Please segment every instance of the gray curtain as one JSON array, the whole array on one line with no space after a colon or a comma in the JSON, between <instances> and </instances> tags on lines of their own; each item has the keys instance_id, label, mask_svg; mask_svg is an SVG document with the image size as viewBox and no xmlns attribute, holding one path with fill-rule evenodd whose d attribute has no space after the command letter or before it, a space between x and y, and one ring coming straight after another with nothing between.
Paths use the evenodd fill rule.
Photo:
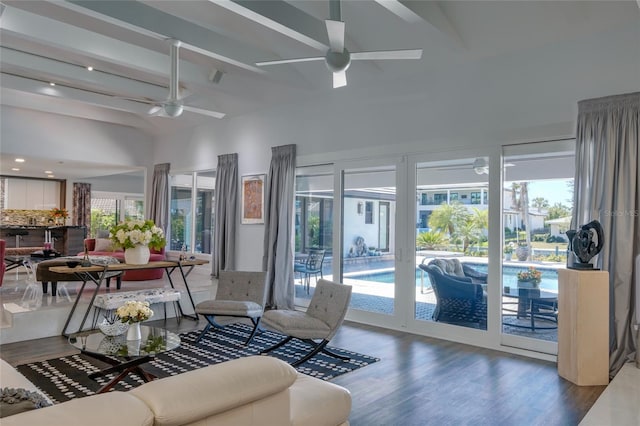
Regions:
<instances>
[{"instance_id":1,"label":"gray curtain","mask_svg":"<svg viewBox=\"0 0 640 426\"><path fill-rule=\"evenodd\" d=\"M235 266L235 239L237 216L236 218L237 206L238 180L238 154L233 154L219 155L216 173L215 192L215 217L214 236L212 256L212 275L217 278L221 270L234 270Z\"/></svg>"},{"instance_id":2,"label":"gray curtain","mask_svg":"<svg viewBox=\"0 0 640 426\"><path fill-rule=\"evenodd\" d=\"M155 165L152 181L152 189L150 203L150 219L166 233L168 228L169 202L169 179L170 163L164 163Z\"/></svg>"},{"instance_id":3,"label":"gray curtain","mask_svg":"<svg viewBox=\"0 0 640 426\"><path fill-rule=\"evenodd\" d=\"M292 246L294 206L295 153L296 149L295 145L286 145L272 148L272 157L265 187L265 224L263 270L267 271L266 284L268 289L267 306L271 308L284 309L294 309L294 278L293 265L294 255Z\"/></svg>"},{"instance_id":4,"label":"gray curtain","mask_svg":"<svg viewBox=\"0 0 640 426\"><path fill-rule=\"evenodd\" d=\"M90 235L91 217L91 183L73 183L73 224L79 226L85 226L87 230L87 236Z\"/></svg>"},{"instance_id":5,"label":"gray curtain","mask_svg":"<svg viewBox=\"0 0 640 426\"><path fill-rule=\"evenodd\" d=\"M633 330L633 323L636 308L635 300L634 259L640 252L640 153L639 142L640 92L636 93L586 100L578 103L578 117L576 139L576 169L574 193L575 205L572 224L574 228L595 219L600 220L605 232L605 245L597 260L597 266L609 272L610 286L610 374L615 375L625 362L633 359L637 345Z\"/></svg>"}]
</instances>

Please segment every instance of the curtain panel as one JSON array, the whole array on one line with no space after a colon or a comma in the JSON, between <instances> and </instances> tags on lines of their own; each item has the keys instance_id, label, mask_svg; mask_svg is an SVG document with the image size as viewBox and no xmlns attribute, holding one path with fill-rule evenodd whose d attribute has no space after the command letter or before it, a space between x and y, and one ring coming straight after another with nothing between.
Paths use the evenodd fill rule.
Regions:
<instances>
[{"instance_id":1,"label":"curtain panel","mask_svg":"<svg viewBox=\"0 0 640 426\"><path fill-rule=\"evenodd\" d=\"M87 230L87 236L90 236L91 218L91 183L73 183L73 224L79 226L85 226Z\"/></svg>"},{"instance_id":2,"label":"curtain panel","mask_svg":"<svg viewBox=\"0 0 640 426\"><path fill-rule=\"evenodd\" d=\"M285 145L272 148L272 158L265 188L265 224L263 270L267 272L266 280L267 292L267 306L271 308L284 309L294 309L294 273L293 269L294 253L292 244L293 236L295 162L296 150L296 145Z\"/></svg>"},{"instance_id":3,"label":"curtain panel","mask_svg":"<svg viewBox=\"0 0 640 426\"><path fill-rule=\"evenodd\" d=\"M213 237L212 268L212 275L217 278L221 270L235 270L235 248L237 213L238 183L238 153L218 155L218 164L216 172L215 193L215 224Z\"/></svg>"},{"instance_id":4,"label":"curtain panel","mask_svg":"<svg viewBox=\"0 0 640 426\"><path fill-rule=\"evenodd\" d=\"M578 114L576 138L576 166L574 192L575 206L572 221L573 229L596 218L601 222L605 233L605 244L597 260L597 266L609 272L610 288L610 373L613 377L626 361L633 360L638 344L633 327L637 308L635 294L639 290L635 284L638 271L634 269L635 258L640 254L640 150L639 146L640 116L640 92L581 101L578 104Z\"/></svg>"},{"instance_id":5,"label":"curtain panel","mask_svg":"<svg viewBox=\"0 0 640 426\"><path fill-rule=\"evenodd\" d=\"M155 165L152 181L152 187L150 201L149 218L159 227L160 227L166 235L168 227L169 203L169 181L170 163L164 163Z\"/></svg>"}]
</instances>

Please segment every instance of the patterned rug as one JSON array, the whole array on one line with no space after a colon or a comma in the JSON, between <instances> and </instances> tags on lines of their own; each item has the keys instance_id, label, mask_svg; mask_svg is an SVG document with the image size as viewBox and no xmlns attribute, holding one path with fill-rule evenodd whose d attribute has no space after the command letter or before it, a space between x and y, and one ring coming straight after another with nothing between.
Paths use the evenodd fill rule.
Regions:
<instances>
[{"instance_id":1,"label":"patterned rug","mask_svg":"<svg viewBox=\"0 0 640 426\"><path fill-rule=\"evenodd\" d=\"M210 330L198 344L193 343L200 332L196 331L180 334L181 344L177 349L160 354L152 361L143 365L145 370L159 378L171 376L217 363L252 355L259 355L260 351L271 346L285 337L277 333L266 331L256 336L250 345L244 346L244 342L250 334L251 327L243 324L232 324L222 329ZM56 404L71 399L93 395L114 376L110 375L93 380L88 378L88 374L109 367L105 363L85 355L78 354L55 359L21 365L16 368L23 374ZM334 352L351 357L348 362L320 354L296 368L300 372L326 381L378 361L380 359L338 348L328 347ZM295 339L269 355L289 362L298 359L301 354L309 350L309 346ZM136 375L131 374L112 389L123 391L132 389L145 382Z\"/></svg>"}]
</instances>

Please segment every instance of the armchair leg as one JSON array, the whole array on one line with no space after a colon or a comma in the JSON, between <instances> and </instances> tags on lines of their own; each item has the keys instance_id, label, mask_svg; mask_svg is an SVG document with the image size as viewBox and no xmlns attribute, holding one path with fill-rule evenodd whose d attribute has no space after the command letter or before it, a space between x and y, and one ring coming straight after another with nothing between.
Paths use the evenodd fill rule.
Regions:
<instances>
[{"instance_id":1,"label":"armchair leg","mask_svg":"<svg viewBox=\"0 0 640 426\"><path fill-rule=\"evenodd\" d=\"M216 323L211 316L203 315L207 321L208 323L195 341L195 343L199 343L202 338L209 331L212 326L216 328L222 328L222 326Z\"/></svg>"},{"instance_id":2,"label":"armchair leg","mask_svg":"<svg viewBox=\"0 0 640 426\"><path fill-rule=\"evenodd\" d=\"M308 343L311 343L314 347L312 350L300 359L290 364L294 367L296 367L307 361L320 352L324 350L324 348L328 342L325 338L324 340L318 344L312 341L306 340L302 340Z\"/></svg>"},{"instance_id":3,"label":"armchair leg","mask_svg":"<svg viewBox=\"0 0 640 426\"><path fill-rule=\"evenodd\" d=\"M245 346L249 344L257 333L259 329L259 325L260 323L261 317L257 317L259 318L250 318L252 322L254 325L253 329L249 337L245 343Z\"/></svg>"},{"instance_id":4,"label":"armchair leg","mask_svg":"<svg viewBox=\"0 0 640 426\"><path fill-rule=\"evenodd\" d=\"M265 354L274 350L281 347L293 339L293 337L292 336L288 336L280 342L268 348L261 351L261 355Z\"/></svg>"}]
</instances>

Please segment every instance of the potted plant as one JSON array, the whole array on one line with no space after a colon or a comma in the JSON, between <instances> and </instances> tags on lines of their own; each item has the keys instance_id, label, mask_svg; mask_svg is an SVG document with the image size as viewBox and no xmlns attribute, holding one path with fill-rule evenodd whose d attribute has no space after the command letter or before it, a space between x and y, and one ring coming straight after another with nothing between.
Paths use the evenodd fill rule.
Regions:
<instances>
[{"instance_id":1,"label":"potted plant","mask_svg":"<svg viewBox=\"0 0 640 426\"><path fill-rule=\"evenodd\" d=\"M538 288L541 281L541 272L531 265L527 270L524 270L517 273L518 287L521 288Z\"/></svg>"},{"instance_id":2,"label":"potted plant","mask_svg":"<svg viewBox=\"0 0 640 426\"><path fill-rule=\"evenodd\" d=\"M166 240L162 229L156 226L152 220L133 220L121 223L111 228L109 238L113 241L115 245L125 249L125 262L128 264L144 264L148 263L150 256L149 247L158 250L162 248L166 245Z\"/></svg>"},{"instance_id":3,"label":"potted plant","mask_svg":"<svg viewBox=\"0 0 640 426\"><path fill-rule=\"evenodd\" d=\"M525 243L520 243L516 249L515 252L516 256L519 261L526 261L529 256L530 251L529 246Z\"/></svg>"},{"instance_id":4,"label":"potted plant","mask_svg":"<svg viewBox=\"0 0 640 426\"><path fill-rule=\"evenodd\" d=\"M503 249L504 257L505 260L510 261L512 257L512 252L513 254L514 248L513 243L508 243L510 244L505 245Z\"/></svg>"}]
</instances>

